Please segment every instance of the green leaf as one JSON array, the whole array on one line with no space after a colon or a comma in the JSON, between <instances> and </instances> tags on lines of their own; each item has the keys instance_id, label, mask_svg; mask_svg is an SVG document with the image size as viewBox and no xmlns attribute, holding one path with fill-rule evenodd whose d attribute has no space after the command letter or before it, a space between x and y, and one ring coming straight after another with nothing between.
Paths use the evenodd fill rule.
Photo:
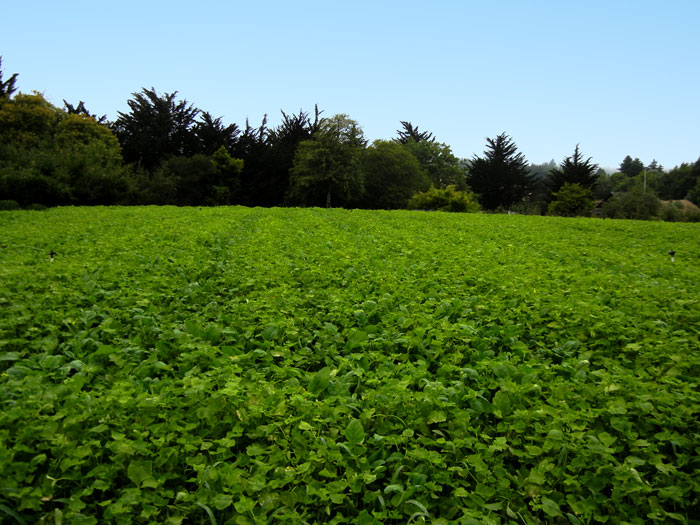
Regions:
<instances>
[{"instance_id":1,"label":"green leaf","mask_svg":"<svg viewBox=\"0 0 700 525\"><path fill-rule=\"evenodd\" d=\"M308 390L313 394L318 395L327 388L330 382L330 377L331 371L330 367L325 367L320 370L314 374L309 384Z\"/></svg>"},{"instance_id":2,"label":"green leaf","mask_svg":"<svg viewBox=\"0 0 700 525\"><path fill-rule=\"evenodd\" d=\"M550 517L555 517L562 516L562 513L558 504L554 501L542 495L541 502L541 507L544 512Z\"/></svg>"},{"instance_id":3,"label":"green leaf","mask_svg":"<svg viewBox=\"0 0 700 525\"><path fill-rule=\"evenodd\" d=\"M237 502L236 502L234 506L237 512L244 513L252 511L255 507L255 501L244 496Z\"/></svg>"},{"instance_id":4,"label":"green leaf","mask_svg":"<svg viewBox=\"0 0 700 525\"><path fill-rule=\"evenodd\" d=\"M362 423L357 419L353 419L347 426L345 432L345 436L348 442L352 445L357 445L361 443L365 438L365 432Z\"/></svg>"},{"instance_id":5,"label":"green leaf","mask_svg":"<svg viewBox=\"0 0 700 525\"><path fill-rule=\"evenodd\" d=\"M222 510L228 507L232 504L233 500L233 496L226 494L218 494L214 499L214 505L217 510Z\"/></svg>"},{"instance_id":6,"label":"green leaf","mask_svg":"<svg viewBox=\"0 0 700 525\"><path fill-rule=\"evenodd\" d=\"M261 337L266 341L271 341L277 338L279 331L278 327L275 325L268 325L261 331Z\"/></svg>"},{"instance_id":7,"label":"green leaf","mask_svg":"<svg viewBox=\"0 0 700 525\"><path fill-rule=\"evenodd\" d=\"M217 525L215 518L212 511L211 510L206 504L203 504L197 501L197 505L203 509L207 514L209 518L211 525Z\"/></svg>"},{"instance_id":8,"label":"green leaf","mask_svg":"<svg viewBox=\"0 0 700 525\"><path fill-rule=\"evenodd\" d=\"M22 525L26 525L26 521L18 514L13 510L4 505L0 504L0 512L4 513L9 516L10 516L15 519L18 523Z\"/></svg>"},{"instance_id":9,"label":"green leaf","mask_svg":"<svg viewBox=\"0 0 700 525\"><path fill-rule=\"evenodd\" d=\"M303 431L311 431L315 428L312 425L305 421L301 421L298 426L299 429Z\"/></svg>"},{"instance_id":10,"label":"green leaf","mask_svg":"<svg viewBox=\"0 0 700 525\"><path fill-rule=\"evenodd\" d=\"M133 460L129 465L127 469L127 476L133 483L139 486L146 480L152 477L152 461Z\"/></svg>"}]
</instances>

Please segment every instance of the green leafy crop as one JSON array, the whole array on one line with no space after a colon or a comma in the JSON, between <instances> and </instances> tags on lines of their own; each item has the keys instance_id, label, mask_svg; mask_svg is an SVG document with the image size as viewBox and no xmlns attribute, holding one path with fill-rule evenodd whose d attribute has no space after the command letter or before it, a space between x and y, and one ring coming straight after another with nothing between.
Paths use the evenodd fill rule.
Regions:
<instances>
[{"instance_id":1,"label":"green leafy crop","mask_svg":"<svg viewBox=\"0 0 700 525\"><path fill-rule=\"evenodd\" d=\"M698 225L494 215L305 209L193 208L150 207L0 212L0 517L2 523L90 524L427 523L489 524L700 523L700 253Z\"/></svg>"}]
</instances>

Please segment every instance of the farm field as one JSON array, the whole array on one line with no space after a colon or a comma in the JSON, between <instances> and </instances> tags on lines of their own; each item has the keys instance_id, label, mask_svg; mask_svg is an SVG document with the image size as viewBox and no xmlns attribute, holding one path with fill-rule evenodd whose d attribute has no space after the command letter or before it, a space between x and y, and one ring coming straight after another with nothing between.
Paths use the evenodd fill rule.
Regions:
<instances>
[{"instance_id":1,"label":"farm field","mask_svg":"<svg viewBox=\"0 0 700 525\"><path fill-rule=\"evenodd\" d=\"M700 225L691 224L494 215L301 209L135 207L131 208L64 208L0 213L0 523L246 524L275 523L589 524L700 523Z\"/></svg>"}]
</instances>

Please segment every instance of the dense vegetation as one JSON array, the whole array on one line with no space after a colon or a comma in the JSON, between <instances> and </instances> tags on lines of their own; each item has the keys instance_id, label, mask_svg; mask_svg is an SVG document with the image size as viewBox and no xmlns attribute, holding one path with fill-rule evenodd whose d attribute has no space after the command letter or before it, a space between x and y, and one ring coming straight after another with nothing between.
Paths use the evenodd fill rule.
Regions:
<instances>
[{"instance_id":1,"label":"dense vegetation","mask_svg":"<svg viewBox=\"0 0 700 525\"><path fill-rule=\"evenodd\" d=\"M0 212L0 520L7 523L338 523L587 524L700 523L700 275L697 225L495 215L305 209L100 207Z\"/></svg>"},{"instance_id":2,"label":"dense vegetation","mask_svg":"<svg viewBox=\"0 0 700 525\"><path fill-rule=\"evenodd\" d=\"M586 215L593 210L594 199L615 201L599 213L614 218L663 218L667 220L700 220L700 211L662 206L659 201L688 199L700 205L700 160L665 171L655 160L648 165L628 156L621 162L619 172L609 176L575 146L573 155L560 161L539 165L530 164L511 137L503 133L494 138L487 138L485 152L470 159L458 159L448 146L410 122L402 120L394 138L367 143L360 124L346 115L322 115L323 111L283 113L280 125L270 128L265 117L259 126L228 124L172 93L158 93L153 87L131 94L126 112L120 112L113 122L91 113L81 101L76 105L65 101L62 109L50 104L40 93L17 94L17 74L3 82L0 68L0 209L31 208L60 205L135 204L286 206L332 206L349 208L390 209L408 208L412 196L434 190L441 192L454 185L458 201L479 203L484 210ZM581 186L558 194L565 184ZM640 200L652 199L651 209Z\"/></svg>"}]
</instances>

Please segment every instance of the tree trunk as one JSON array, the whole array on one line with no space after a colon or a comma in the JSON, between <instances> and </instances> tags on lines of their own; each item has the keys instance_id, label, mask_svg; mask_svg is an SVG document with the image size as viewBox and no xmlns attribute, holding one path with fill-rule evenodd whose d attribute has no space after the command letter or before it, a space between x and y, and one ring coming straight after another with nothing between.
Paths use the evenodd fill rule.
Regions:
<instances>
[{"instance_id":1,"label":"tree trunk","mask_svg":"<svg viewBox=\"0 0 700 525\"><path fill-rule=\"evenodd\" d=\"M330 184L327 191L326 202L326 208L330 208L331 206L331 189Z\"/></svg>"}]
</instances>

